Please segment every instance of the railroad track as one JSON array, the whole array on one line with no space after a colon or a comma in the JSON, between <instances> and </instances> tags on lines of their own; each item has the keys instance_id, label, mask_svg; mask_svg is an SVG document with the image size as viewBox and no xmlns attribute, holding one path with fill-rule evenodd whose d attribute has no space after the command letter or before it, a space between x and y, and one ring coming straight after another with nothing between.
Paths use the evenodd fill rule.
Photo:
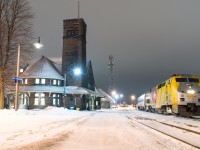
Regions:
<instances>
[{"instance_id":1,"label":"railroad track","mask_svg":"<svg viewBox=\"0 0 200 150\"><path fill-rule=\"evenodd\" d=\"M156 131L171 137L184 143L194 147L200 149L200 132L192 130L185 128L170 124L163 122L157 121L156 119L152 119L150 118L144 117L137 115L135 117L129 116L131 115L124 114L127 118L135 121L143 125Z\"/></svg>"}]
</instances>

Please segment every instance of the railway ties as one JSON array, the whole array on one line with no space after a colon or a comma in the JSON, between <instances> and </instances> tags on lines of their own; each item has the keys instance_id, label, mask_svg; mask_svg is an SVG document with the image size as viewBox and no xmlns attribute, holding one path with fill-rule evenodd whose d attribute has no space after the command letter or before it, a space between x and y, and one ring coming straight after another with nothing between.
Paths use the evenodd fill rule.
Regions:
<instances>
[{"instance_id":1,"label":"railway ties","mask_svg":"<svg viewBox=\"0 0 200 150\"><path fill-rule=\"evenodd\" d=\"M200 132L199 132L192 130L184 128L170 124L165 123L157 121L157 120L140 116L136 115L135 117L131 117L130 115L126 115L129 119L133 120L143 125L156 131L171 137L184 143L194 147L200 149Z\"/></svg>"}]
</instances>

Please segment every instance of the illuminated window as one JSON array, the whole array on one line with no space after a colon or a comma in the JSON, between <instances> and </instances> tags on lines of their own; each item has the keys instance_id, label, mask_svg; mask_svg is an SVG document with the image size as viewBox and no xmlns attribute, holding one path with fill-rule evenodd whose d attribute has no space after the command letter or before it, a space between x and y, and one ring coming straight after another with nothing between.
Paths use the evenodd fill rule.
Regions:
<instances>
[{"instance_id":1,"label":"illuminated window","mask_svg":"<svg viewBox=\"0 0 200 150\"><path fill-rule=\"evenodd\" d=\"M39 84L40 83L40 79L35 79L35 84Z\"/></svg>"},{"instance_id":2,"label":"illuminated window","mask_svg":"<svg viewBox=\"0 0 200 150\"><path fill-rule=\"evenodd\" d=\"M41 79L41 84L45 84L45 79Z\"/></svg>"},{"instance_id":3,"label":"illuminated window","mask_svg":"<svg viewBox=\"0 0 200 150\"><path fill-rule=\"evenodd\" d=\"M53 80L53 85L56 85L57 84L57 80Z\"/></svg>"},{"instance_id":4,"label":"illuminated window","mask_svg":"<svg viewBox=\"0 0 200 150\"><path fill-rule=\"evenodd\" d=\"M53 106L56 106L56 98L53 98Z\"/></svg>"},{"instance_id":5,"label":"illuminated window","mask_svg":"<svg viewBox=\"0 0 200 150\"><path fill-rule=\"evenodd\" d=\"M60 94L54 94L52 95L53 99L53 106L59 106L60 104Z\"/></svg>"},{"instance_id":6,"label":"illuminated window","mask_svg":"<svg viewBox=\"0 0 200 150\"><path fill-rule=\"evenodd\" d=\"M34 105L39 105L39 98L35 98L34 101Z\"/></svg>"},{"instance_id":7,"label":"illuminated window","mask_svg":"<svg viewBox=\"0 0 200 150\"><path fill-rule=\"evenodd\" d=\"M58 85L60 85L60 81L58 79Z\"/></svg>"},{"instance_id":8,"label":"illuminated window","mask_svg":"<svg viewBox=\"0 0 200 150\"><path fill-rule=\"evenodd\" d=\"M40 105L45 105L45 98L41 98L40 101Z\"/></svg>"},{"instance_id":9,"label":"illuminated window","mask_svg":"<svg viewBox=\"0 0 200 150\"><path fill-rule=\"evenodd\" d=\"M23 93L21 95L22 102L21 100L22 105L26 105L28 100L28 98L27 94Z\"/></svg>"},{"instance_id":10,"label":"illuminated window","mask_svg":"<svg viewBox=\"0 0 200 150\"><path fill-rule=\"evenodd\" d=\"M34 105L45 105L45 94L43 93L35 93Z\"/></svg>"},{"instance_id":11,"label":"illuminated window","mask_svg":"<svg viewBox=\"0 0 200 150\"><path fill-rule=\"evenodd\" d=\"M24 82L24 84L28 84L28 79L25 79Z\"/></svg>"}]
</instances>

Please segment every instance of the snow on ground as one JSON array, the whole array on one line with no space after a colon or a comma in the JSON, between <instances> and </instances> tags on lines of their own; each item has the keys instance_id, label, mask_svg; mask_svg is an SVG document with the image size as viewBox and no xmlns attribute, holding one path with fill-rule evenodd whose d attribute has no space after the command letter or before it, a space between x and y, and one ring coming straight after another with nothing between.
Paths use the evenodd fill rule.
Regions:
<instances>
[{"instance_id":1,"label":"snow on ground","mask_svg":"<svg viewBox=\"0 0 200 150\"><path fill-rule=\"evenodd\" d=\"M1 147L0 149L5 149L12 146L14 147L15 146L23 144L27 144L44 139L44 137L53 136L65 129L61 129L58 127L64 124L72 124L74 120L91 114L91 112L85 111L80 112L78 111L61 108L51 107L47 107L46 109L42 110L37 109L33 110L20 110L20 109L16 112L13 110L0 110L0 143ZM29 140L26 139L29 138Z\"/></svg>"},{"instance_id":2,"label":"snow on ground","mask_svg":"<svg viewBox=\"0 0 200 150\"><path fill-rule=\"evenodd\" d=\"M154 113L142 111L134 111L134 113L132 113L133 116L137 118L137 115L140 116L148 118L154 119L158 121L173 125L178 126L180 127L185 128L199 132L200 132L200 119L195 119L189 118L178 116L173 115L169 115Z\"/></svg>"},{"instance_id":3,"label":"snow on ground","mask_svg":"<svg viewBox=\"0 0 200 150\"><path fill-rule=\"evenodd\" d=\"M139 110L137 110L131 106L127 106L129 107L122 107L114 108L113 110L117 111L120 110L125 110L130 111L130 116L132 116L136 118L139 118L140 116L146 118L154 119L158 121L173 125L189 129L199 132L200 132L200 119L190 118L178 116L172 115L161 114L148 112Z\"/></svg>"},{"instance_id":4,"label":"snow on ground","mask_svg":"<svg viewBox=\"0 0 200 150\"><path fill-rule=\"evenodd\" d=\"M118 139L123 137L124 135L123 131L115 132L123 124L123 129L133 130L131 134L127 133L127 137L124 137L128 140L130 138L129 146L132 140L133 143L135 139L131 136L137 131L139 136L140 132L134 129L135 128L141 128L135 124L131 125L122 114L125 113L130 116L135 118L144 117L153 119L164 122L170 124L200 132L200 120L196 120L188 118L172 116L158 114L135 110L133 107L121 107L113 109L108 109L96 111L80 111L70 110L62 108L53 107L49 107L43 110L36 109L34 110L19 110L16 112L13 110L0 110L0 140L1 150L10 148L15 149L15 147L23 146L29 144L40 141L43 141L53 137L60 137L62 132L65 139L69 132L71 131L79 133L80 132L76 130L83 126L85 133L83 133L83 138L92 136L95 137L94 133L87 132L91 130L98 135L101 135L101 138L106 138L106 136L115 137ZM146 140L150 133L146 132L141 133ZM110 134L109 135L104 132L109 130ZM89 124L85 124L89 121L91 123L91 127ZM81 137L76 137L76 135L74 139L78 138L81 139ZM110 139L113 143L109 143L111 144L116 143ZM134 143L139 147L138 143ZM115 148L119 147L116 144ZM128 122L124 124L123 121ZM116 126L116 129L112 128ZM73 134L71 135L73 140ZM124 144L121 140L121 144ZM103 126L106 124L106 127ZM117 137L118 136L122 136L122 137ZM123 149L123 145L121 148Z\"/></svg>"}]
</instances>

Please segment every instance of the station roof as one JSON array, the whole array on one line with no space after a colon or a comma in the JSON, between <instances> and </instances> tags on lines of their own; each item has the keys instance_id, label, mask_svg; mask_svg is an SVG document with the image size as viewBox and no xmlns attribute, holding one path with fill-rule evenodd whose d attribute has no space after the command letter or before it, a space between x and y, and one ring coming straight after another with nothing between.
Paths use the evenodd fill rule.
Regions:
<instances>
[{"instance_id":1,"label":"station roof","mask_svg":"<svg viewBox=\"0 0 200 150\"><path fill-rule=\"evenodd\" d=\"M47 58L43 56L40 59L31 65L29 66L28 67L20 76L20 78L50 78L64 80L64 78L61 74L57 67L56 68L56 63Z\"/></svg>"},{"instance_id":2,"label":"station roof","mask_svg":"<svg viewBox=\"0 0 200 150\"><path fill-rule=\"evenodd\" d=\"M20 93L21 91L26 92L44 92L59 93L64 93L64 87L54 86L37 85L35 85L37 86L33 85L35 86L20 86ZM85 88L76 86L66 86L65 88L66 94L91 94L97 96L102 97L104 96L100 94Z\"/></svg>"}]
</instances>

